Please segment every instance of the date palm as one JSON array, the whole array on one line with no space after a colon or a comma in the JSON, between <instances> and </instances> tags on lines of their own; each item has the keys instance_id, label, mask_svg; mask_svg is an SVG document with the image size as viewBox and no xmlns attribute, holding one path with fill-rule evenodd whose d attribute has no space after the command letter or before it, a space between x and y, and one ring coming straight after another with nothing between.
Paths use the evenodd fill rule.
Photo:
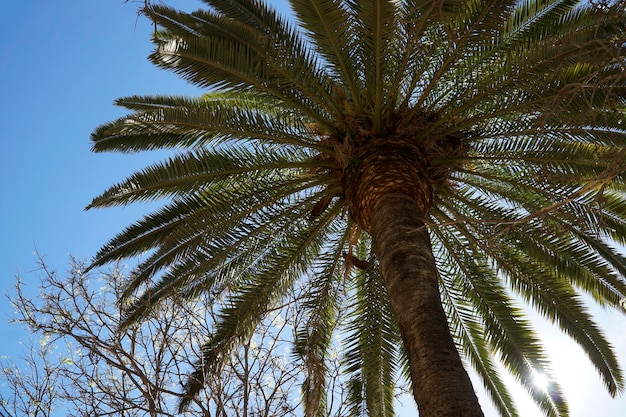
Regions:
<instances>
[{"instance_id":1,"label":"date palm","mask_svg":"<svg viewBox=\"0 0 626 417\"><path fill-rule=\"evenodd\" d=\"M401 372L407 371L421 416L482 416L464 364L473 366L502 416L518 415L497 367L499 362L522 383L547 416L566 416L568 407L555 380L545 390L532 384L535 373L551 373L541 343L519 305L524 302L553 322L584 349L611 395L623 388L623 377L611 347L587 311L584 297L624 312L626 259L614 246L626 242L626 143L623 5L619 2L541 1L289 0L293 16L282 16L262 0L206 0L207 8L189 14L161 5L148 5L143 12L158 25L152 62L208 91L198 98L159 96L122 98L117 103L133 113L97 129L92 136L94 151L130 152L174 148L178 153L135 174L95 198L90 207L104 207L165 198L166 205L117 234L95 257L94 265L144 254L125 287L126 325L142 319L169 295L210 293L222 306L219 322L185 388L189 396L183 408L269 310L284 302L294 288L307 290L300 302L307 318L296 332L294 352L308 369L303 389L306 416L324 414L325 361L335 333L345 338L345 363L353 414L393 416L393 388Z\"/></svg>"}]
</instances>

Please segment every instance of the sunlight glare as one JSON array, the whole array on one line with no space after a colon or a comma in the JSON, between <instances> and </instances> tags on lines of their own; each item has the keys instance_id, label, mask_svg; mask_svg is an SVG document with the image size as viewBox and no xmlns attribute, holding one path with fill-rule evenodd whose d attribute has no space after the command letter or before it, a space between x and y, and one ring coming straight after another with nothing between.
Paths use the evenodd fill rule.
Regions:
<instances>
[{"instance_id":1,"label":"sunlight glare","mask_svg":"<svg viewBox=\"0 0 626 417\"><path fill-rule=\"evenodd\" d=\"M547 375L541 372L538 372L533 375L533 384L538 388L544 391L546 391L548 388L550 381Z\"/></svg>"}]
</instances>

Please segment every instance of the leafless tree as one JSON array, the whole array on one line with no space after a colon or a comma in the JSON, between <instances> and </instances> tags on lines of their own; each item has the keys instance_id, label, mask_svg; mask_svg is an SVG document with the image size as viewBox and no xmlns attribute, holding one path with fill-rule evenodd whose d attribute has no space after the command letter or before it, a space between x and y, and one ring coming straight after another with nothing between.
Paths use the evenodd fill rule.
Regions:
<instances>
[{"instance_id":1,"label":"leafless tree","mask_svg":"<svg viewBox=\"0 0 626 417\"><path fill-rule=\"evenodd\" d=\"M122 268L84 273L84 264L72 258L67 273L59 274L40 259L41 285L39 297L28 298L23 281L18 277L14 293L10 297L16 312L15 322L28 326L34 338L26 347L26 354L19 361L14 358L2 358L4 387L0 388L0 414L6 417L29 416L44 417L65 416L174 416L180 396L181 386L200 354L200 346L209 336L217 312L207 299L190 300L175 300L165 305L140 325L119 332L118 326L122 312L117 302L124 282ZM302 415L299 390L303 379L303 369L289 350L299 316L295 304L289 303L268 317L254 334L223 366L220 379L208 381L207 387L184 415L210 417L234 416L239 417L263 416L273 417ZM335 417L344 414L344 391L337 360L329 387L333 406L330 411Z\"/></svg>"}]
</instances>

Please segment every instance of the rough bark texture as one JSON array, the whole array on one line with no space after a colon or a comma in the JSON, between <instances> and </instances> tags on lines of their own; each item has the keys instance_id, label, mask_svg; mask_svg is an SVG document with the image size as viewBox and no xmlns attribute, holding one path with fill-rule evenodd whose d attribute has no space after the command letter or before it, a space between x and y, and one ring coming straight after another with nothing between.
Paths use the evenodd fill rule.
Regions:
<instances>
[{"instance_id":1,"label":"rough bark texture","mask_svg":"<svg viewBox=\"0 0 626 417\"><path fill-rule=\"evenodd\" d=\"M398 321L401 334L409 360L414 395L418 405L420 417L483 417L482 412L468 375L463 366L451 336L441 301L438 285L438 276L428 233L414 199L402 193L389 193L379 196L371 213L371 233L390 300Z\"/></svg>"},{"instance_id":2,"label":"rough bark texture","mask_svg":"<svg viewBox=\"0 0 626 417\"><path fill-rule=\"evenodd\" d=\"M427 173L428 161L420 149L402 142L395 142L391 140L374 141L359 152L358 156L355 160L355 167L351 167L347 170L343 187L349 204L351 214L364 230L369 230L371 221L370 216L374 205L379 199L381 195L394 192L412 196L414 201L414 208L425 214L432 204L433 186Z\"/></svg>"}]
</instances>

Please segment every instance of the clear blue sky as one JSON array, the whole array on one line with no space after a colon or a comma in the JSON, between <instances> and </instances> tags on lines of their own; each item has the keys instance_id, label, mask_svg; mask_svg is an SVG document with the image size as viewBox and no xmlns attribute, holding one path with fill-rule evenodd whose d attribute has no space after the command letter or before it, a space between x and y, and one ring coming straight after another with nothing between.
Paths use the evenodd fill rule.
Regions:
<instances>
[{"instance_id":1,"label":"clear blue sky","mask_svg":"<svg viewBox=\"0 0 626 417\"><path fill-rule=\"evenodd\" d=\"M52 266L64 271L69 253L84 259L90 258L105 241L144 212L145 208L133 207L84 212L83 207L108 186L158 158L158 154L94 154L90 152L89 136L94 127L124 114L111 104L115 98L137 94L195 94L196 90L177 79L175 75L153 68L146 59L152 48L149 41L152 27L135 12L142 2L133 1L124 4L122 0L15 0L5 2L0 13L0 72L2 146L0 157L0 293L5 294L11 289L17 272L35 292L38 279L34 250L38 250ZM626 398L613 400L605 392L598 377L583 359L578 348L567 339L558 337L556 330L547 327L548 347L555 352L556 368L562 376L573 417L600 415L604 417L623 417L626 413ZM6 298L0 298L0 355L19 356L21 341L29 336L17 327L5 324L12 312ZM626 367L626 320L618 315L602 313L601 321L620 354L622 364ZM199 2L172 0L168 3L188 9ZM522 417L540 416L534 408L524 406ZM482 396L487 417L496 415Z\"/></svg>"}]
</instances>

